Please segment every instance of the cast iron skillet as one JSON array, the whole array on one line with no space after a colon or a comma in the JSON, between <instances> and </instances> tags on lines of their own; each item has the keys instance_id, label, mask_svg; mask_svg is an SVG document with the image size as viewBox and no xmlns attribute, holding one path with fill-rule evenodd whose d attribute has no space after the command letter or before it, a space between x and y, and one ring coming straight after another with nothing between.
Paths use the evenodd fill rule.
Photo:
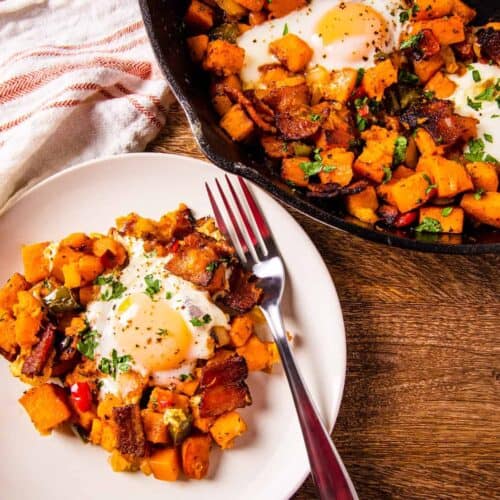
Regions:
<instances>
[{"instance_id":1,"label":"cast iron skillet","mask_svg":"<svg viewBox=\"0 0 500 500\"><path fill-rule=\"evenodd\" d=\"M226 171L240 175L254 182L281 201L330 226L339 228L367 239L391 245L422 251L456 254L479 254L491 252L500 253L500 231L469 228L461 235L416 234L367 225L347 215L339 203L312 200L300 192L296 192L274 174L268 161L254 148L234 143L218 126L219 119L211 105L208 92L208 77L191 62L185 44L183 17L189 0L139 0L145 24L158 61L174 93L185 111L198 144L208 158L215 164ZM493 1L476 0L467 2L479 10L478 24L499 16L499 10Z\"/></svg>"}]
</instances>

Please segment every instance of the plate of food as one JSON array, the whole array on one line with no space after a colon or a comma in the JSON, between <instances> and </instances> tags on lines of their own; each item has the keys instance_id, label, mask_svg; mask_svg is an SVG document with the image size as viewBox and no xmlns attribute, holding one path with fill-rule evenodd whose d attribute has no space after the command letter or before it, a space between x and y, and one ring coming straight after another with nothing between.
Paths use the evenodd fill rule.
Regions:
<instances>
[{"instance_id":1,"label":"plate of food","mask_svg":"<svg viewBox=\"0 0 500 500\"><path fill-rule=\"evenodd\" d=\"M274 345L258 308L259 290L253 278L243 270L231 245L223 239L212 218L204 186L221 174L213 165L193 159L163 154L129 154L86 163L57 174L21 195L0 217L1 235L0 343L3 407L0 417L0 447L2 494L7 498L85 499L117 497L128 499L146 496L153 500L170 496L177 499L206 498L289 498L306 477L309 465L293 403ZM338 297L325 264L304 231L280 205L260 189L253 188L286 262L288 283L283 302L284 320L299 366L328 428L332 429L341 400L346 368L345 335Z\"/></svg>"},{"instance_id":2,"label":"plate of food","mask_svg":"<svg viewBox=\"0 0 500 500\"><path fill-rule=\"evenodd\" d=\"M202 150L218 167L247 177L284 202L325 223L375 241L419 250L454 253L479 253L500 250L499 143L496 122L499 116L500 76L500 12L493 2L450 0L381 1L299 0L190 0L183 1L141 0L143 15L157 59L186 114Z\"/></svg>"}]
</instances>

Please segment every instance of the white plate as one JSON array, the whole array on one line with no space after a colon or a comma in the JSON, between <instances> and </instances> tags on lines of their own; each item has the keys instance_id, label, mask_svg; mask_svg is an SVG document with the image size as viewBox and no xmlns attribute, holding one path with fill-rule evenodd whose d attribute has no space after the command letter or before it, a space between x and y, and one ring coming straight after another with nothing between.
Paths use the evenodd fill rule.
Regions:
<instances>
[{"instance_id":1,"label":"white plate","mask_svg":"<svg viewBox=\"0 0 500 500\"><path fill-rule=\"evenodd\" d=\"M0 362L1 399L0 424L0 497L6 499L88 500L117 498L121 500L208 499L247 499L272 500L289 498L306 478L309 468L301 433L285 377L279 370L277 374L251 373L249 383L255 404L242 411L250 429L233 450L223 453L213 452L209 479L201 481L162 482L140 474L113 474L107 462L107 453L99 447L84 445L75 437L56 432L49 437L40 437L17 400L26 387L10 375L7 361ZM21 270L20 247L23 243L57 239L76 231L105 231L112 225L116 216L135 211L145 216L156 217L184 202L193 209L197 217L211 214L203 183L223 174L213 166L190 158L160 154L130 154L90 162L67 170L43 182L23 195L0 219L0 282L4 282L15 270ZM328 271L318 252L306 234L288 213L266 193L254 187L253 191L266 215L285 260L288 272L283 308L287 329L297 336L295 351L301 371L328 426L332 428L340 405L345 376L346 350L342 314L337 295Z\"/></svg>"}]
</instances>

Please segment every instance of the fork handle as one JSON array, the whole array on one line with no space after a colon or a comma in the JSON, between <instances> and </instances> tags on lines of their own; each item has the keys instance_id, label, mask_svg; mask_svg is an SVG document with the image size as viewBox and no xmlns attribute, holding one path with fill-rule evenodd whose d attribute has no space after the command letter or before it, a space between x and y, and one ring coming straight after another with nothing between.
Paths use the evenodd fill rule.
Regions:
<instances>
[{"instance_id":1,"label":"fork handle","mask_svg":"<svg viewBox=\"0 0 500 500\"><path fill-rule=\"evenodd\" d=\"M277 345L292 394L303 434L311 468L311 472L321 500L357 500L358 497L352 482L332 441L320 418L296 365L285 331L279 304L267 304L262 311L268 322Z\"/></svg>"}]
</instances>

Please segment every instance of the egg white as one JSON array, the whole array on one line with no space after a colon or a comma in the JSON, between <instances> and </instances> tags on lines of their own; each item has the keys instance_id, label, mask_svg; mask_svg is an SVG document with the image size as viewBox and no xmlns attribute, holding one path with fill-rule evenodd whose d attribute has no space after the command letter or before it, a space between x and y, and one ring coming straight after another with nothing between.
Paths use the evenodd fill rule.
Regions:
<instances>
[{"instance_id":1,"label":"egg white","mask_svg":"<svg viewBox=\"0 0 500 500\"><path fill-rule=\"evenodd\" d=\"M88 304L86 312L86 318L91 329L99 333L98 344L95 350L95 357L97 366L102 358L110 358L114 348L119 356L130 354L122 351L116 337L136 314L148 314L145 310L139 311L137 304L133 304L120 314L124 301L139 294L144 294L143 306L149 302L145 292L147 287L145 276L152 275L161 282L161 289L152 299L158 302L166 302L170 307L181 315L192 337L192 342L185 360L178 367L164 371L152 371L133 359L130 369L145 377L150 377L154 384L167 386L172 379L192 372L198 359L208 359L213 356L214 343L210 333L214 327L229 328L227 315L212 302L208 292L198 289L191 283L167 271L165 265L170 257L160 257L145 254L142 239L125 238L123 242L129 252L129 264L115 277L126 289L120 298L107 301L98 299ZM101 395L107 392L117 394L121 393L119 373L115 381L112 377L104 377L101 389ZM193 325L191 320L205 316L211 318L202 325ZM138 331L136 335L140 336L142 332Z\"/></svg>"},{"instance_id":2,"label":"egg white","mask_svg":"<svg viewBox=\"0 0 500 500\"><path fill-rule=\"evenodd\" d=\"M498 128L500 125L500 112L499 105L495 99L491 101L481 101L481 109L477 110L473 109L469 104L470 100L474 101L476 97L489 85L497 85L500 81L500 70L497 66L479 63L476 63L469 66L468 71L461 76L457 75L448 75L457 86L455 92L449 99L453 101L455 105L455 111L461 115L475 118L479 121L478 126L478 138L482 138L485 146L485 153L490 155L500 161L500 132ZM476 71L480 78L479 82L474 81L474 71ZM488 141L485 137L489 138L491 136L492 142Z\"/></svg>"},{"instance_id":3,"label":"egg white","mask_svg":"<svg viewBox=\"0 0 500 500\"><path fill-rule=\"evenodd\" d=\"M237 44L246 51L244 65L240 75L245 87L254 86L260 76L258 67L268 64L276 63L277 59L269 52L269 43L282 37L286 31L299 37L305 41L314 52L310 67L320 65L329 70L336 70L346 68L366 68L374 65L375 47L370 48L370 56L364 59L356 57L356 49L361 44L371 42L375 35L368 33L366 37L354 37L326 45L316 30L319 22L328 11L342 3L341 0L312 0L308 6L293 12L281 18L268 21L254 27L246 32L238 38ZM346 3L360 3L371 7L379 13L385 20L389 28L388 44L380 49L386 52L392 51L398 43L400 37L405 28L406 23L402 24L399 19L399 14L402 10L401 2L394 0L363 0Z\"/></svg>"}]
</instances>

